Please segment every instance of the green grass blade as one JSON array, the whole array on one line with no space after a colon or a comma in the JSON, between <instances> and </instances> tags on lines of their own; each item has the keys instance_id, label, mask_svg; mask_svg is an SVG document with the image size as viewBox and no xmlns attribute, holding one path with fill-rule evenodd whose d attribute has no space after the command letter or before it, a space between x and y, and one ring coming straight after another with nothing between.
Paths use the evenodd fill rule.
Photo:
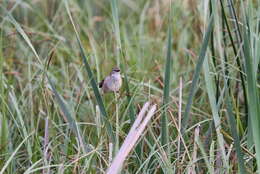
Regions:
<instances>
[{"instance_id":1,"label":"green grass blade","mask_svg":"<svg viewBox=\"0 0 260 174\"><path fill-rule=\"evenodd\" d=\"M6 117L5 113L0 113L0 127L1 125L0 134L0 156L2 156L0 162L0 168L4 166L3 165L5 161L4 153L5 155L8 151L8 143L9 139L8 141L9 136L8 123L7 125L8 121ZM1 108L2 110L4 106L2 106Z\"/></svg>"},{"instance_id":2,"label":"green grass blade","mask_svg":"<svg viewBox=\"0 0 260 174\"><path fill-rule=\"evenodd\" d=\"M167 53L165 65L164 84L163 101L163 105L164 107L161 119L161 142L163 146L167 144L168 144L169 140L168 133L168 126L167 113L170 93L171 71L172 73L171 67L172 67L171 48L172 38L171 33L172 31L170 26L168 30L167 43Z\"/></svg>"},{"instance_id":3,"label":"green grass blade","mask_svg":"<svg viewBox=\"0 0 260 174\"><path fill-rule=\"evenodd\" d=\"M113 23L113 27L115 28L113 28L115 35L117 47L116 51L117 53L117 66L121 65L120 64L119 54L121 49L121 42L120 31L119 22L118 5L118 1L116 0L110 0L112 15Z\"/></svg>"},{"instance_id":4,"label":"green grass blade","mask_svg":"<svg viewBox=\"0 0 260 174\"><path fill-rule=\"evenodd\" d=\"M210 74L208 59L206 58L203 64L203 67L205 79L207 92L211 109L214 122L217 135L217 138L221 153L221 155L224 167L227 171L229 168L228 161L227 161L225 149L224 140L223 136L220 130L221 130L221 120L219 115L218 110L215 93L214 87L214 83L213 79Z\"/></svg>"},{"instance_id":5,"label":"green grass blade","mask_svg":"<svg viewBox=\"0 0 260 174\"><path fill-rule=\"evenodd\" d=\"M188 101L186 105L185 111L183 116L182 127L181 132L184 133L185 129L186 129L189 118L193 100L194 94L195 96L196 87L202 67L205 57L207 48L209 44L210 35L213 29L213 16L211 16L209 22L205 36L203 40L202 45L199 56L197 65L196 66L192 81L191 87L189 92Z\"/></svg>"},{"instance_id":6,"label":"green grass blade","mask_svg":"<svg viewBox=\"0 0 260 174\"><path fill-rule=\"evenodd\" d=\"M70 127L74 133L77 137L81 147L82 147L82 149L85 153L90 151L90 149L88 149L85 142L82 137L82 134L79 127L77 125L75 119L74 119L69 111L66 106L61 97L58 93L51 80L48 78L49 83L53 91L59 105L61 110L68 121Z\"/></svg>"},{"instance_id":7,"label":"green grass blade","mask_svg":"<svg viewBox=\"0 0 260 174\"><path fill-rule=\"evenodd\" d=\"M260 99L259 93L257 87L257 81L256 76L254 73L254 68L252 63L254 58L251 53L251 48L249 40L250 36L250 29L248 25L246 30L245 28L244 31L244 42L243 49L245 57L245 66L247 83L248 105L249 115L252 127L253 137L255 145L256 155L257 165L258 170L260 170L260 116L260 106L259 97Z\"/></svg>"},{"instance_id":8,"label":"green grass blade","mask_svg":"<svg viewBox=\"0 0 260 174\"><path fill-rule=\"evenodd\" d=\"M86 57L82 44L80 40L79 35L77 31L71 15L69 10L68 3L69 2L65 1L65 6L71 22L73 26L74 30L80 50L81 56L85 66L88 76L90 80L91 85L94 92L94 94L96 98L96 100L100 109L100 111L103 116L103 120L105 121L105 125L107 130L107 132L112 142L116 142L115 136L113 132L112 127L107 118L108 116L101 96L96 82L93 74L89 64Z\"/></svg>"},{"instance_id":9,"label":"green grass blade","mask_svg":"<svg viewBox=\"0 0 260 174\"><path fill-rule=\"evenodd\" d=\"M0 127L1 125L0 134L0 156L3 156L1 160L0 161L0 168L2 168L5 161L5 159L4 154L8 152L8 141L9 134L8 125L8 121L6 115L6 108L4 102L1 102L0 107L1 112L0 115ZM3 71L4 59L2 52L3 48L1 47L3 46L2 41L2 31L0 31L0 94L1 98L5 96L5 91L4 84L5 84Z\"/></svg>"},{"instance_id":10,"label":"green grass blade","mask_svg":"<svg viewBox=\"0 0 260 174\"><path fill-rule=\"evenodd\" d=\"M227 109L227 113L228 119L230 126L231 132L234 139L235 148L236 150L236 154L238 159L239 165L239 170L240 174L245 174L246 172L244 164L243 153L241 151L240 145L240 141L236 127L237 123L236 122L235 117L232 111L233 110L232 107L230 99L228 92L225 94L227 95L226 99Z\"/></svg>"}]
</instances>

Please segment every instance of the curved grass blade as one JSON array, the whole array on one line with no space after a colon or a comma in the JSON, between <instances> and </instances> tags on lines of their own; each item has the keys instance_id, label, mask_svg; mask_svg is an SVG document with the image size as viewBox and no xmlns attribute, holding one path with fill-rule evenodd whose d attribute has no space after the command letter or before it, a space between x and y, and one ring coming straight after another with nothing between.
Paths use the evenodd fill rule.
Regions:
<instances>
[{"instance_id":1,"label":"curved grass blade","mask_svg":"<svg viewBox=\"0 0 260 174\"><path fill-rule=\"evenodd\" d=\"M199 56L197 65L194 73L192 82L191 87L189 92L188 101L186 105L186 106L183 118L182 125L181 133L183 134L186 129L190 114L190 112L193 100L194 94L195 96L196 87L202 67L204 60L207 48L209 43L210 35L213 29L213 16L211 16L209 21L210 21L204 38L203 41Z\"/></svg>"},{"instance_id":2,"label":"curved grass blade","mask_svg":"<svg viewBox=\"0 0 260 174\"><path fill-rule=\"evenodd\" d=\"M103 120L105 121L105 125L107 130L107 132L112 142L116 142L115 136L113 132L112 127L108 120L107 119L107 113L101 96L96 82L94 78L94 76L92 72L89 64L88 64L86 56L80 39L73 20L70 12L68 7L68 3L69 2L65 1L65 6L71 22L73 26L75 34L76 34L77 41L80 49L80 53L86 69L88 76L90 80L91 85L93 89L96 100L100 109L100 111L103 116Z\"/></svg>"}]
</instances>

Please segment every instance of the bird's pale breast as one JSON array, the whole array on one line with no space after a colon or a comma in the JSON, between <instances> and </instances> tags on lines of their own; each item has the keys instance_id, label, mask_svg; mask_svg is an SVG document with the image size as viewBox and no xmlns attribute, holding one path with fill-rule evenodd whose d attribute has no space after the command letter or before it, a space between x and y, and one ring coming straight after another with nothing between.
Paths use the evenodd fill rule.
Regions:
<instances>
[{"instance_id":1,"label":"bird's pale breast","mask_svg":"<svg viewBox=\"0 0 260 174\"><path fill-rule=\"evenodd\" d=\"M122 84L122 80L120 74L114 74L116 75L112 75L107 77L106 78L104 82L104 84L102 88L104 92L115 92L119 90Z\"/></svg>"}]
</instances>

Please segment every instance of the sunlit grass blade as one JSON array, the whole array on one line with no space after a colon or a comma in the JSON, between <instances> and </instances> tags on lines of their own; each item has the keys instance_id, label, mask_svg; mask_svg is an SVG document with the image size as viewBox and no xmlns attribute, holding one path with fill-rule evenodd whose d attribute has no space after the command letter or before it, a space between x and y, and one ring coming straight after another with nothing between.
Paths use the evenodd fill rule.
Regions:
<instances>
[{"instance_id":1,"label":"sunlit grass blade","mask_svg":"<svg viewBox=\"0 0 260 174\"><path fill-rule=\"evenodd\" d=\"M190 87L188 99L183 117L181 133L182 132L183 134L186 129L190 115L191 108L192 106L193 98L195 94L196 90L196 86L199 79L199 77L206 54L207 48L209 44L210 35L213 29L213 16L211 16L209 20L209 24L206 31L205 36L203 40L202 45L199 56L197 65L196 66L192 81L191 87Z\"/></svg>"},{"instance_id":2,"label":"sunlit grass blade","mask_svg":"<svg viewBox=\"0 0 260 174\"><path fill-rule=\"evenodd\" d=\"M115 136L113 132L112 127L107 118L108 116L101 96L96 82L93 74L89 64L86 57L82 44L80 40L79 35L77 31L68 6L68 2L66 0L65 2L65 6L71 22L73 26L74 30L80 50L81 56L85 66L88 76L90 80L91 85L94 92L94 94L96 98L96 100L100 109L101 114L102 114L104 119L107 132L112 142L116 142Z\"/></svg>"},{"instance_id":3,"label":"sunlit grass blade","mask_svg":"<svg viewBox=\"0 0 260 174\"><path fill-rule=\"evenodd\" d=\"M62 99L60 95L58 93L51 80L48 78L49 83L53 91L59 105L61 110L66 118L68 122L71 129L77 137L79 142L82 149L85 153L89 151L91 149L88 149L86 144L83 138L82 139L82 134L79 127L77 125L75 120L72 116Z\"/></svg>"},{"instance_id":4,"label":"sunlit grass blade","mask_svg":"<svg viewBox=\"0 0 260 174\"><path fill-rule=\"evenodd\" d=\"M236 127L237 124L236 123L235 117L232 111L233 110L232 107L230 99L228 92L225 94L227 95L226 99L227 109L227 114L231 131L234 141L236 152L236 154L238 159L239 165L239 170L240 174L245 174L246 172L244 164L243 153L241 151L240 145L240 141Z\"/></svg>"},{"instance_id":5,"label":"sunlit grass blade","mask_svg":"<svg viewBox=\"0 0 260 174\"><path fill-rule=\"evenodd\" d=\"M163 101L163 105L164 107L161 119L161 142L163 146L167 144L168 144L169 140L168 133L168 124L167 113L169 100L170 92L170 87L172 68L171 69L172 65L171 48L172 38L171 31L172 33L171 27L168 28L167 45L167 52L165 65L164 84Z\"/></svg>"},{"instance_id":6,"label":"sunlit grass blade","mask_svg":"<svg viewBox=\"0 0 260 174\"><path fill-rule=\"evenodd\" d=\"M253 135L253 140L255 144L257 166L258 172L260 169L260 116L260 103L259 98L260 98L259 94L259 90L257 88L257 81L256 76L258 75L254 73L254 66L252 63L254 58L255 60L256 58L257 57L253 57L251 53L250 36L250 28L247 24L247 28L244 29L244 34L243 32L244 37L244 41L243 50L245 57L245 65L247 84L248 101L248 105L249 115L251 123Z\"/></svg>"}]
</instances>

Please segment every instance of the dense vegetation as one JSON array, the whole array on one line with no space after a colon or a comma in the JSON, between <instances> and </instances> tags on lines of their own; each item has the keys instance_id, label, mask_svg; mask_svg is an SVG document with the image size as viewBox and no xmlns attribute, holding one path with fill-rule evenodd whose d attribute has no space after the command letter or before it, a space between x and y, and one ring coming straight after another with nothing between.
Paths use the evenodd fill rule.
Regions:
<instances>
[{"instance_id":1,"label":"dense vegetation","mask_svg":"<svg viewBox=\"0 0 260 174\"><path fill-rule=\"evenodd\" d=\"M231 0L182 0L137 0L97 0L0 0L0 139L0 174L31 173L105 173L113 157L120 147L142 105L147 101L157 104L157 111L134 150L126 160L122 169L123 173L258 173L260 164L260 111L259 80L260 42L259 38L260 0L235 1ZM118 95L111 94L101 95L96 84L116 66L120 67L125 81Z\"/></svg>"}]
</instances>

